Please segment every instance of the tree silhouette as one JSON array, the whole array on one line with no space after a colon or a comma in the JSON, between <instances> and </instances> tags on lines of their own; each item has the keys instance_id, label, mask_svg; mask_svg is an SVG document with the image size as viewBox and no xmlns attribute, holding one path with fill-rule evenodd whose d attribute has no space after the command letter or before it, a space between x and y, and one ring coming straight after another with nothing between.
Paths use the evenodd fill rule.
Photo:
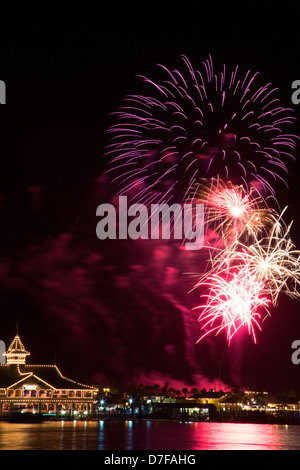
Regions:
<instances>
[{"instance_id":1,"label":"tree silhouette","mask_svg":"<svg viewBox=\"0 0 300 470\"><path fill-rule=\"evenodd\" d=\"M186 397L187 393L188 393L188 389L185 387L181 389L183 390L182 391L185 397Z\"/></svg>"}]
</instances>

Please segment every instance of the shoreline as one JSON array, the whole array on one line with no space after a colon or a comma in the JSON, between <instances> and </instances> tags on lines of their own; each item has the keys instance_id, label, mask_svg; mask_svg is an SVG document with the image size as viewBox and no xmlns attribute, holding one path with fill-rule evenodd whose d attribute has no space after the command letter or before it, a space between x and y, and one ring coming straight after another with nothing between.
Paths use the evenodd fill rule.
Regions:
<instances>
[{"instance_id":1,"label":"shoreline","mask_svg":"<svg viewBox=\"0 0 300 470\"><path fill-rule=\"evenodd\" d=\"M143 417L142 419L129 417L124 419L103 417L79 418L66 418L56 417L48 418L44 417L41 419L27 419L19 417L15 418L8 417L4 418L0 418L0 423L21 424L38 424L58 422L79 422L118 423L123 423L130 422L133 424L138 424L146 422L153 422L196 423L213 423L248 424L277 425L287 425L300 426L300 418L281 416L267 416L269 417L261 416L259 420L258 417L245 417L229 416L222 419L189 419L154 417Z\"/></svg>"}]
</instances>

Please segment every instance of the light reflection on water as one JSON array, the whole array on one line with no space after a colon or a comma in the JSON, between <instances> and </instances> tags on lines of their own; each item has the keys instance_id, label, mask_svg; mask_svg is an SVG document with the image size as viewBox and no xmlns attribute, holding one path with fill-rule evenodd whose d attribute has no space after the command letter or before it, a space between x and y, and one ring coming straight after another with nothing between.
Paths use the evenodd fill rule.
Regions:
<instances>
[{"instance_id":1,"label":"light reflection on water","mask_svg":"<svg viewBox=\"0 0 300 470\"><path fill-rule=\"evenodd\" d=\"M120 422L96 422L82 421L62 422L49 422L34 424L0 422L0 450L214 450L300 450L300 426L271 425L263 424L247 424L198 422L188 423L151 421L135 422L130 421Z\"/></svg>"}]
</instances>

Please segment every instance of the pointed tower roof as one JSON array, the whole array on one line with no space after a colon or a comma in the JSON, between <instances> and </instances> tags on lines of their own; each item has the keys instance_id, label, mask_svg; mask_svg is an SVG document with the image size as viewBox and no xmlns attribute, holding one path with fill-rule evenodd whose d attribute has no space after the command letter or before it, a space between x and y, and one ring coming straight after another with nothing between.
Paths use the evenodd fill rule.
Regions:
<instances>
[{"instance_id":1,"label":"pointed tower roof","mask_svg":"<svg viewBox=\"0 0 300 470\"><path fill-rule=\"evenodd\" d=\"M5 355L7 360L7 364L25 364L26 358L26 356L30 355L30 354L25 348L18 334L14 337L14 338L12 342L9 346L7 350L4 354Z\"/></svg>"}]
</instances>

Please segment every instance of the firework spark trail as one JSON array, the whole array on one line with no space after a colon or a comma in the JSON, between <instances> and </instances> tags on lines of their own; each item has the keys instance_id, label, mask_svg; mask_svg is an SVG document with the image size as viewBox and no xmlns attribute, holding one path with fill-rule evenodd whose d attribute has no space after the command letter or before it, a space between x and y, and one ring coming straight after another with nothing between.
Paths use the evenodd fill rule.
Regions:
<instances>
[{"instance_id":1,"label":"firework spark trail","mask_svg":"<svg viewBox=\"0 0 300 470\"><path fill-rule=\"evenodd\" d=\"M261 329L260 324L261 314L258 310L262 308L268 313L268 306L271 300L262 295L264 286L263 282L258 280L250 271L245 269L243 273L239 272L233 274L230 279L226 278L217 274L208 277L206 282L202 284L209 286L209 294L202 296L207 298L206 305L195 307L203 310L198 320L203 323L202 330L209 326L209 330L200 337L198 342L206 336L215 331L217 335L226 328L227 334L228 343L241 327L246 327L256 343L255 328Z\"/></svg>"},{"instance_id":2,"label":"firework spark trail","mask_svg":"<svg viewBox=\"0 0 300 470\"><path fill-rule=\"evenodd\" d=\"M231 71L224 65L219 72L215 72L211 56L201 64L201 68L195 70L186 56L181 56L183 63L182 72L178 69L170 70L165 66L159 65L163 75L161 80L156 81L140 75L145 88L145 94L131 94L126 97L122 106L113 114L117 120L108 131L111 135L111 143L107 146L106 153L110 160L110 167L108 171L114 179L119 176L123 168L128 168L128 177L125 183L120 177L117 181L119 191L124 194L129 189L134 188L135 177L150 191L162 195L172 186L172 196L178 202L183 202L185 192L201 177L231 178L235 184L243 184L247 190L252 187L264 194L275 194L274 185L277 181L284 181L284 176L287 172L287 162L294 157L297 136L288 131L295 119L292 109L281 106L277 93L277 89L270 83L262 85L258 83L258 73L252 73L249 69L245 75L239 72L238 66Z\"/></svg>"}]
</instances>

